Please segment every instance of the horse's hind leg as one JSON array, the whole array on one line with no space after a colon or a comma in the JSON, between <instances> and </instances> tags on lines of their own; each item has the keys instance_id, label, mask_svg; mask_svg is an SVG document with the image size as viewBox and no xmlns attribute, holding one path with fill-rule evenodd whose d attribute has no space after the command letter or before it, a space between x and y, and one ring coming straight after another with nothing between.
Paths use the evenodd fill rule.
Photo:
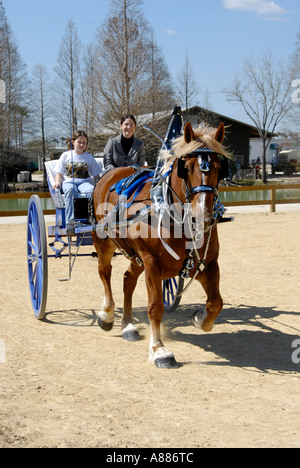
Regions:
<instances>
[{"instance_id":1,"label":"horse's hind leg","mask_svg":"<svg viewBox=\"0 0 300 468\"><path fill-rule=\"evenodd\" d=\"M99 240L93 236L94 244L97 251L98 257L98 267L99 275L102 281L104 288L104 298L101 310L97 314L98 319L98 323L101 328L106 331L110 331L113 327L114 319L114 311L115 305L112 294L111 283L111 277L112 267L111 262L114 252L116 248L114 243L108 239L104 241Z\"/></svg>"},{"instance_id":2,"label":"horse's hind leg","mask_svg":"<svg viewBox=\"0 0 300 468\"><path fill-rule=\"evenodd\" d=\"M131 341L138 341L140 338L139 333L137 329L133 323L132 310L132 298L137 282L139 276L143 272L144 268L137 265L132 262L124 275L124 284L123 288L124 296L124 308L122 324L122 336L124 340Z\"/></svg>"},{"instance_id":3,"label":"horse's hind leg","mask_svg":"<svg viewBox=\"0 0 300 468\"><path fill-rule=\"evenodd\" d=\"M193 314L192 321L193 325L197 328L201 328L203 331L208 332L213 329L214 323L217 317L221 313L223 306L223 302L222 298L220 294L219 287L220 276L218 263L217 260L210 264L208 270L200 275L198 279L201 283L207 295L206 310L199 311Z\"/></svg>"}]
</instances>

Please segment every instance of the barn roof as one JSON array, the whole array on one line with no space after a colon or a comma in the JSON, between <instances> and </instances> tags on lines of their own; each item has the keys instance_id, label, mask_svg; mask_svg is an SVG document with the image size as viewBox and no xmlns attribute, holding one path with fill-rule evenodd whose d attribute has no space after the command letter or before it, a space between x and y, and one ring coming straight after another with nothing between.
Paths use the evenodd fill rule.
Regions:
<instances>
[{"instance_id":1,"label":"barn roof","mask_svg":"<svg viewBox=\"0 0 300 468\"><path fill-rule=\"evenodd\" d=\"M190 115L201 114L201 113L213 116L216 119L220 121L225 121L235 123L241 126L243 126L249 128L250 132L250 138L261 138L257 129L257 127L221 114L199 106L195 106L188 109L188 115ZM268 132L267 137L272 137L277 135L270 132ZM185 110L182 112L185 113Z\"/></svg>"}]
</instances>

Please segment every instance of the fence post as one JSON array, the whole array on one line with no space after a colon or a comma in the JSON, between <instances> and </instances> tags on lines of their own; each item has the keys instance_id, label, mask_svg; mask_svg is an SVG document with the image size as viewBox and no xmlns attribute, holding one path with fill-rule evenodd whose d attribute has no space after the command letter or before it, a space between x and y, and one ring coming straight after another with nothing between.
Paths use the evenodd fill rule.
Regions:
<instances>
[{"instance_id":1,"label":"fence post","mask_svg":"<svg viewBox=\"0 0 300 468\"><path fill-rule=\"evenodd\" d=\"M270 207L271 205L270 211L271 213L275 213L276 211L276 189L272 188L271 191L271 203Z\"/></svg>"}]
</instances>

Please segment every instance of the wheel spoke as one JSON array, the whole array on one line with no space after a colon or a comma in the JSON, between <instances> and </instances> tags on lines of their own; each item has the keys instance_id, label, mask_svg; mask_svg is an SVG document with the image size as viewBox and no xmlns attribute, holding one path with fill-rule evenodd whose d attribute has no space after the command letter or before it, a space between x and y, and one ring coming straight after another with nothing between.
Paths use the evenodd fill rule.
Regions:
<instances>
[{"instance_id":1,"label":"wheel spoke","mask_svg":"<svg viewBox=\"0 0 300 468\"><path fill-rule=\"evenodd\" d=\"M184 279L183 281L183 279L179 277L174 277L176 278L171 278L163 281L163 299L166 311L171 312L175 310L178 306L180 302L181 297L180 294L182 292Z\"/></svg>"},{"instance_id":2,"label":"wheel spoke","mask_svg":"<svg viewBox=\"0 0 300 468\"><path fill-rule=\"evenodd\" d=\"M36 261L35 260L33 271L31 283L35 285L36 283L37 269L37 265L38 265Z\"/></svg>"}]
</instances>

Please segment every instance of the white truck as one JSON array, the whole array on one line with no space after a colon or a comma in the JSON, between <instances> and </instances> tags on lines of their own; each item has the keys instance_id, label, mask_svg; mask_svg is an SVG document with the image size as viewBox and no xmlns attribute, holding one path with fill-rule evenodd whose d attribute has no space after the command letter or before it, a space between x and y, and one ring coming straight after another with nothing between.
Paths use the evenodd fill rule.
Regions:
<instances>
[{"instance_id":1,"label":"white truck","mask_svg":"<svg viewBox=\"0 0 300 468\"><path fill-rule=\"evenodd\" d=\"M280 152L274 159L272 162L272 174L275 174L277 172L282 172L286 175L291 175L294 173L300 172L300 150L286 150Z\"/></svg>"}]
</instances>

